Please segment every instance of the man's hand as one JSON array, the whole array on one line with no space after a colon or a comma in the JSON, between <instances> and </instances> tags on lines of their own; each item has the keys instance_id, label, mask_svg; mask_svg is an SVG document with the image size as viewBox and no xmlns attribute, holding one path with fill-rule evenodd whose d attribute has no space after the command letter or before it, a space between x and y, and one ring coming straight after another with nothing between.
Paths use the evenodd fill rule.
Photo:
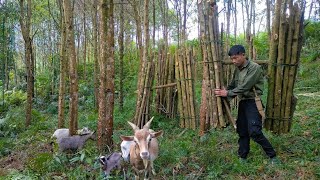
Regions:
<instances>
[{"instance_id":1,"label":"man's hand","mask_svg":"<svg viewBox=\"0 0 320 180\"><path fill-rule=\"evenodd\" d=\"M222 89L215 89L214 92L216 96L227 97L227 93L228 93L226 89L224 88Z\"/></svg>"}]
</instances>

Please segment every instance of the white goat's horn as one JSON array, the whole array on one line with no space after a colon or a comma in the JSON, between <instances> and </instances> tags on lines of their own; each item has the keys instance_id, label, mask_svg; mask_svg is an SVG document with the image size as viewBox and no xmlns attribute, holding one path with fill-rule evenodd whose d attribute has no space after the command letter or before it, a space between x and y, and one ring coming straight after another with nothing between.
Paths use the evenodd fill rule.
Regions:
<instances>
[{"instance_id":1,"label":"white goat's horn","mask_svg":"<svg viewBox=\"0 0 320 180\"><path fill-rule=\"evenodd\" d=\"M129 124L133 129L135 131L139 130L139 127L132 123L128 121L127 121Z\"/></svg>"},{"instance_id":2,"label":"white goat's horn","mask_svg":"<svg viewBox=\"0 0 320 180\"><path fill-rule=\"evenodd\" d=\"M154 117L153 117L142 127L145 129L150 129L150 125Z\"/></svg>"}]
</instances>

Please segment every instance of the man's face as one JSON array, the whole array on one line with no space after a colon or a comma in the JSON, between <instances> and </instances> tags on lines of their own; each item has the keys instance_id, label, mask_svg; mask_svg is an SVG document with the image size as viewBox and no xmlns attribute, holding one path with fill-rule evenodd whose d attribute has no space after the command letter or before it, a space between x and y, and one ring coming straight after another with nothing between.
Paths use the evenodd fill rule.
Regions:
<instances>
[{"instance_id":1,"label":"man's face","mask_svg":"<svg viewBox=\"0 0 320 180\"><path fill-rule=\"evenodd\" d=\"M240 53L242 54L234 55L230 56L230 58L234 65L240 68L241 67L244 65L246 58L245 59L245 55L244 53Z\"/></svg>"}]
</instances>

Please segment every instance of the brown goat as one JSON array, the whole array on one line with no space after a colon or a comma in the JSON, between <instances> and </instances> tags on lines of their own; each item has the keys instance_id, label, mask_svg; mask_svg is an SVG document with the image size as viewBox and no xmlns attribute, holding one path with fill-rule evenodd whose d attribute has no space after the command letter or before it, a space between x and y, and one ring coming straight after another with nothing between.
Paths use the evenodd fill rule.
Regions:
<instances>
[{"instance_id":1,"label":"brown goat","mask_svg":"<svg viewBox=\"0 0 320 180\"><path fill-rule=\"evenodd\" d=\"M130 149L130 164L132 165L135 172L135 179L139 179L139 175L144 172L144 179L149 179L150 172L151 170L154 176L156 174L155 173L153 165L153 161L157 158L159 151L158 142L156 138L162 135L163 131L162 130L157 132L149 131L151 122L152 122L153 118L153 116L143 127L142 129L130 122L127 122L130 124L134 131L134 136L121 136L121 139L125 141L133 141L135 142L131 144Z\"/></svg>"}]
</instances>

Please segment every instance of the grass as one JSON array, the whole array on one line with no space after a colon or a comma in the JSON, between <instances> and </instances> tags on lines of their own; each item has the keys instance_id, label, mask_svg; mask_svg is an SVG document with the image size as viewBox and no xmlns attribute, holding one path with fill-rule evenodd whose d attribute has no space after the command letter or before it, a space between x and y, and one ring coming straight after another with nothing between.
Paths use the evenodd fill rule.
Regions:
<instances>
[{"instance_id":1,"label":"grass","mask_svg":"<svg viewBox=\"0 0 320 180\"><path fill-rule=\"evenodd\" d=\"M275 135L269 132L263 131L275 148L282 163L277 165L271 165L263 150L255 143L251 142L251 150L246 164L242 164L237 157L237 133L230 127L223 129L213 129L203 137L198 137L198 131L180 129L177 120L167 119L160 116L156 116L152 125L153 130L164 130L164 136L159 138L160 148L160 156L154 161L157 174L154 179L272 179L320 179L320 104L318 72L320 62L307 63L303 62L300 68L296 84L295 93L298 98L298 104L294 115L292 128L290 133L281 135ZM57 125L57 119L56 115L35 111L32 125L28 129L24 129L24 109L20 105L8 111L5 123L0 124L0 179L103 179L99 164L96 160L99 154L93 141L89 141L83 150L74 154L57 154L55 149L49 145L50 137ZM124 106L125 111L120 113L116 106L115 113L114 134L115 150L119 151L120 143L119 134L129 135L132 131L126 122L133 116L135 107L134 96L130 99L126 99ZM79 127L86 126L96 129L97 113L83 108L79 115ZM120 179L115 174L114 179Z\"/></svg>"}]
</instances>

